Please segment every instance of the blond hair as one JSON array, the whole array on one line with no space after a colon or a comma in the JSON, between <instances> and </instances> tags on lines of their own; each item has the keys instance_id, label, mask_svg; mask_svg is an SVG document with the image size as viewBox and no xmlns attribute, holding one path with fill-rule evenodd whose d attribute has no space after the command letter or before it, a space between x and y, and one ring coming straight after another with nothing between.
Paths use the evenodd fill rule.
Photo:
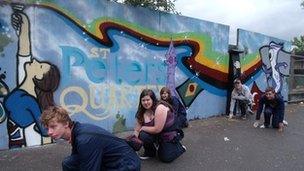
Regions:
<instances>
[{"instance_id":1,"label":"blond hair","mask_svg":"<svg viewBox=\"0 0 304 171\"><path fill-rule=\"evenodd\" d=\"M51 106L42 112L41 119L42 124L46 127L48 127L50 121L54 119L56 119L57 122L65 124L68 123L70 127L72 125L72 121L70 117L69 116L68 111L63 108L59 106Z\"/></svg>"}]
</instances>

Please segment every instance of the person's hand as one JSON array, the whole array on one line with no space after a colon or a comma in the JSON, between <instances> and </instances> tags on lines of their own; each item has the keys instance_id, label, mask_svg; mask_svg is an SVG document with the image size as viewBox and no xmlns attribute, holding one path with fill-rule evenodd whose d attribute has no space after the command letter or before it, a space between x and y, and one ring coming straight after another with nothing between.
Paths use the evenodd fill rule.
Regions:
<instances>
[{"instance_id":1,"label":"person's hand","mask_svg":"<svg viewBox=\"0 0 304 171\"><path fill-rule=\"evenodd\" d=\"M139 131L139 132L142 131L143 131L144 126L142 126Z\"/></svg>"},{"instance_id":2,"label":"person's hand","mask_svg":"<svg viewBox=\"0 0 304 171\"><path fill-rule=\"evenodd\" d=\"M29 23L29 19L28 18L24 13L20 12L15 12L11 15L11 19L12 27L15 29L17 36L20 36L20 32L21 32L23 27L28 27Z\"/></svg>"},{"instance_id":3,"label":"person's hand","mask_svg":"<svg viewBox=\"0 0 304 171\"><path fill-rule=\"evenodd\" d=\"M259 122L260 121L256 120L253 125L256 129L259 125Z\"/></svg>"},{"instance_id":4,"label":"person's hand","mask_svg":"<svg viewBox=\"0 0 304 171\"><path fill-rule=\"evenodd\" d=\"M134 131L134 134L137 138L139 136L139 132L138 131Z\"/></svg>"},{"instance_id":5,"label":"person's hand","mask_svg":"<svg viewBox=\"0 0 304 171\"><path fill-rule=\"evenodd\" d=\"M22 16L18 13L14 13L11 15L11 20L12 26L15 30L18 37L19 36L22 22Z\"/></svg>"}]
</instances>

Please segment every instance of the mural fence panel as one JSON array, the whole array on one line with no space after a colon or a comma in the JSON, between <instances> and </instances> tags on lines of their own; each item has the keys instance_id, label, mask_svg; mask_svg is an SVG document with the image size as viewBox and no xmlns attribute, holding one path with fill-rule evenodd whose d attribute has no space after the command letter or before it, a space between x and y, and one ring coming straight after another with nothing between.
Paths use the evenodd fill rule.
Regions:
<instances>
[{"instance_id":1,"label":"mural fence panel","mask_svg":"<svg viewBox=\"0 0 304 171\"><path fill-rule=\"evenodd\" d=\"M104 0L76 1L66 1L62 0L42 1L29 0L22 3L0 2L0 9L0 116L0 149L39 145L52 142L39 119L42 111L49 106L56 104L66 108L74 120L95 124L112 132L119 132L133 129L141 90L148 88L153 90L159 97L159 90L166 85L187 109L188 119L204 118L225 113L228 79L229 56L228 51L229 26L202 20L113 3ZM245 31L239 31L239 46L247 51L241 60L241 66L244 78L253 91L263 92L265 85L261 83L267 81L267 85L273 85L285 97L288 90L285 78L289 73L289 43Z\"/></svg>"}]
</instances>

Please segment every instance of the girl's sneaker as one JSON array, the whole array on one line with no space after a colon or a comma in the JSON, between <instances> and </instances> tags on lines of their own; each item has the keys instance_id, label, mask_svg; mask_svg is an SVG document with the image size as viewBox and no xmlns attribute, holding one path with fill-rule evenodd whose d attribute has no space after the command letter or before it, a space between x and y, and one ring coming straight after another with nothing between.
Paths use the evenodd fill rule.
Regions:
<instances>
[{"instance_id":1,"label":"girl's sneaker","mask_svg":"<svg viewBox=\"0 0 304 171\"><path fill-rule=\"evenodd\" d=\"M150 158L148 155L144 154L138 157L142 160L146 160Z\"/></svg>"}]
</instances>

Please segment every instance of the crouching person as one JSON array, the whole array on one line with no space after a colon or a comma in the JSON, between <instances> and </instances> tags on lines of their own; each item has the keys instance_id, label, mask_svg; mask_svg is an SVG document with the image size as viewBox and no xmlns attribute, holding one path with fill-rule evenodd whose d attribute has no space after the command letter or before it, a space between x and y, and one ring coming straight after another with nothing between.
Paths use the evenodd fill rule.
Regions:
<instances>
[{"instance_id":1,"label":"crouching person","mask_svg":"<svg viewBox=\"0 0 304 171\"><path fill-rule=\"evenodd\" d=\"M144 152L143 156L139 157L142 159L148 159L149 157L153 157L157 154L159 159L163 162L171 162L177 158L184 153L186 149L180 142L183 136L182 130L180 130L177 122L175 122L175 115L172 108L168 103L163 101L158 103L154 108L151 101L148 106L145 102L143 106L143 111L150 110L154 113L154 125L144 126L141 127L139 133L139 139L143 142Z\"/></svg>"},{"instance_id":2,"label":"crouching person","mask_svg":"<svg viewBox=\"0 0 304 171\"><path fill-rule=\"evenodd\" d=\"M240 110L242 119L246 119L246 114L249 112L247 111L252 112L250 108L250 107L252 103L252 95L249 89L245 84L244 86L239 78L236 78L234 81L234 88L231 94L230 111L229 116L230 120L233 116L235 112L236 114L238 110Z\"/></svg>"},{"instance_id":3,"label":"crouching person","mask_svg":"<svg viewBox=\"0 0 304 171\"><path fill-rule=\"evenodd\" d=\"M175 112L177 121L180 128L184 128L188 127L189 124L187 120L187 113L185 108L181 102L180 102L178 98L172 95L170 89L166 87L164 87L160 90L160 94L161 100L168 102L171 105Z\"/></svg>"},{"instance_id":4,"label":"crouching person","mask_svg":"<svg viewBox=\"0 0 304 171\"><path fill-rule=\"evenodd\" d=\"M265 93L261 98L259 101L259 106L256 115L256 120L253 127L257 127L259 124L260 116L264 108L264 124L259 127L264 128L269 128L270 124L271 116L272 118L272 127L278 129L278 131L283 131L284 114L285 110L285 105L283 100L281 96L280 96L275 93L275 89L271 87L267 87L269 88L266 88Z\"/></svg>"},{"instance_id":5,"label":"crouching person","mask_svg":"<svg viewBox=\"0 0 304 171\"><path fill-rule=\"evenodd\" d=\"M43 124L48 130L48 135L54 139L66 139L72 146L72 154L64 159L62 163L62 170L66 171L71 170L88 170L92 171L107 170L122 170L120 171L130 170L135 171L140 170L140 160L134 150L122 139L116 137L104 129L90 124L84 124L77 122L73 122L70 118L67 111L61 107L51 106L43 112L41 118Z\"/></svg>"}]
</instances>

